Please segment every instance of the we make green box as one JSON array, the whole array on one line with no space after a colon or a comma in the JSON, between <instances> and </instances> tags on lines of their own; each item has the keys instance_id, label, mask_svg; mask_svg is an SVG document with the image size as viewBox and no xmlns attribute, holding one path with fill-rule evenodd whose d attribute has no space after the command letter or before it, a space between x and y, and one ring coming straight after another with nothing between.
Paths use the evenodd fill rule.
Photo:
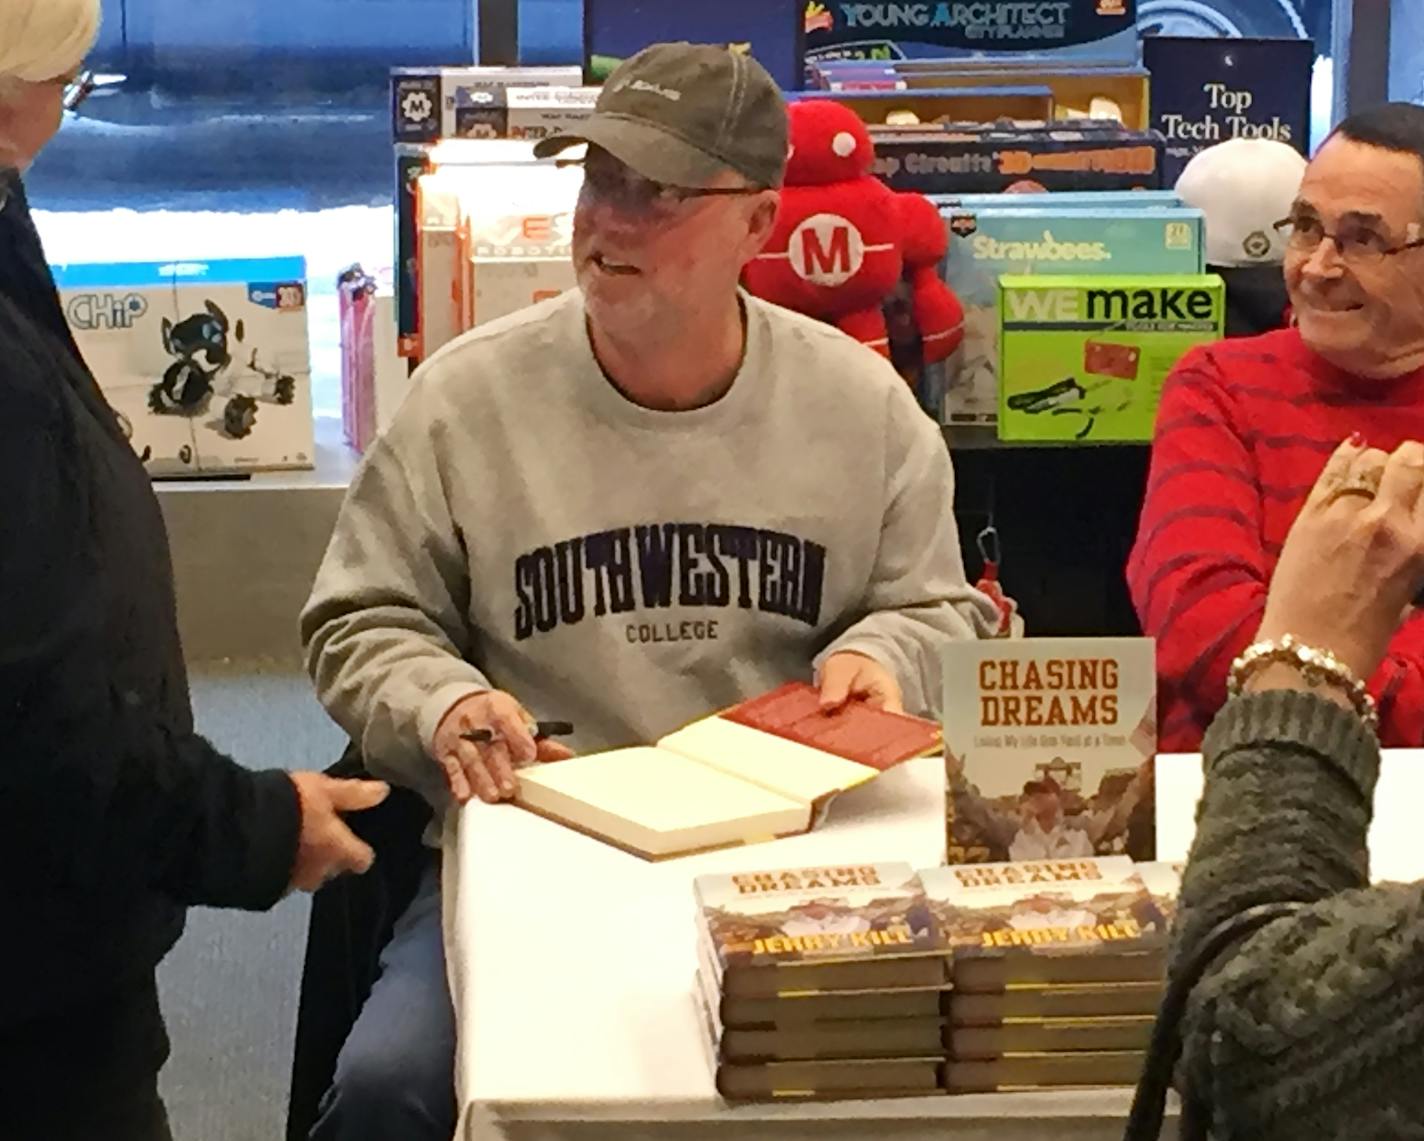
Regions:
<instances>
[{"instance_id":1,"label":"we make green box","mask_svg":"<svg viewBox=\"0 0 1424 1141\"><path fill-rule=\"evenodd\" d=\"M1224 318L1224 282L1214 274L1195 275L1085 276L1002 275L999 290L1000 358L999 437L1003 440L1053 442L1134 442L1150 440L1163 383L1174 365L1191 347L1221 338Z\"/></svg>"}]
</instances>

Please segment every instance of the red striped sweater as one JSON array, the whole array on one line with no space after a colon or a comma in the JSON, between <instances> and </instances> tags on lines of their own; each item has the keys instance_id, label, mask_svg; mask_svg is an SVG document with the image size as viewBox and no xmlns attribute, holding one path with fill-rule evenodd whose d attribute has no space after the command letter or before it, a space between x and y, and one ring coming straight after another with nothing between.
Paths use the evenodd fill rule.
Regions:
<instances>
[{"instance_id":1,"label":"red striped sweater","mask_svg":"<svg viewBox=\"0 0 1424 1141\"><path fill-rule=\"evenodd\" d=\"M1128 583L1143 630L1157 639L1161 750L1196 751L1207 726L1224 701L1229 664L1253 640L1264 605L1268 582L1289 528L1330 452L1348 435L1359 430L1370 446L1390 450L1406 439L1424 439L1424 369L1387 382L1369 381L1341 372L1308 350L1294 328L1250 338L1230 339L1194 350L1181 360L1164 386L1139 532L1127 568ZM1415 616L1396 633L1388 657L1370 684L1380 704L1382 741L1387 747L1424 745L1424 616Z\"/></svg>"}]
</instances>

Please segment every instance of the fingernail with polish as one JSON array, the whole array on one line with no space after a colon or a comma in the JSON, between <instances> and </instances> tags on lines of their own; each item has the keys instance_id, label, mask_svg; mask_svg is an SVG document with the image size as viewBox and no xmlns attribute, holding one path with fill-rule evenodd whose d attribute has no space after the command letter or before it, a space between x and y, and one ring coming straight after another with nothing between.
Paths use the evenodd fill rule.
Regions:
<instances>
[{"instance_id":1,"label":"fingernail with polish","mask_svg":"<svg viewBox=\"0 0 1424 1141\"><path fill-rule=\"evenodd\" d=\"M1353 447L1360 448L1364 447L1365 443L1365 439L1362 433L1357 430L1351 434L1348 441Z\"/></svg>"}]
</instances>

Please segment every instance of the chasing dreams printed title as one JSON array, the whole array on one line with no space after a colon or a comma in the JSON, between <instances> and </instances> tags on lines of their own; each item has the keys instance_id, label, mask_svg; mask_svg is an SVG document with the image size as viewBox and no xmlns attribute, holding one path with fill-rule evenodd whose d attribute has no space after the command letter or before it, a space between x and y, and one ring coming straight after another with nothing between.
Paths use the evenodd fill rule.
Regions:
<instances>
[{"instance_id":1,"label":"chasing dreams printed title","mask_svg":"<svg viewBox=\"0 0 1424 1141\"><path fill-rule=\"evenodd\" d=\"M1119 662L1112 658L1068 658L1043 661L999 658L982 660L978 668L980 723L983 727L1116 726L1119 720Z\"/></svg>"}]
</instances>

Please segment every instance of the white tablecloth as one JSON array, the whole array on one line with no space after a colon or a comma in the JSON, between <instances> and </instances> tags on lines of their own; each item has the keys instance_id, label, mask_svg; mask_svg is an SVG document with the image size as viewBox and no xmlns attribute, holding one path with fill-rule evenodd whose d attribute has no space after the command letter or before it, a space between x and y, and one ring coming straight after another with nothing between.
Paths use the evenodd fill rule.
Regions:
<instances>
[{"instance_id":1,"label":"white tablecloth","mask_svg":"<svg viewBox=\"0 0 1424 1141\"><path fill-rule=\"evenodd\" d=\"M1074 1091L727 1107L715 1092L691 994L696 957L691 877L706 872L901 859L922 867L940 862L944 849L944 801L940 761L927 759L904 765L837 801L824 828L803 837L650 864L514 807L471 804L448 822L445 846L446 940L459 1032L457 1075L461 1141L691 1141L711 1136L794 1141L834 1138L994 1141L1119 1138L1131 1091ZM1415 806L1424 790L1424 749L1386 753L1370 841L1374 878L1407 880L1424 877L1424 846L1418 842ZM1156 775L1159 857L1183 859L1190 845L1202 779L1199 756L1160 756Z\"/></svg>"},{"instance_id":2,"label":"white tablecloth","mask_svg":"<svg viewBox=\"0 0 1424 1141\"><path fill-rule=\"evenodd\" d=\"M922 868L941 862L944 850L943 765L935 758L905 764L837 801L825 826L809 835L651 864L512 806L470 805L448 821L444 861L447 954L458 1025L457 1084L461 1141L689 1141L711 1136L793 1141L828 1138L925 1139L1119 1139L1131 1091L1075 1091L809 1103L728 1106L716 1095L692 997L696 937L691 879L699 873L902 859Z\"/></svg>"}]
</instances>

